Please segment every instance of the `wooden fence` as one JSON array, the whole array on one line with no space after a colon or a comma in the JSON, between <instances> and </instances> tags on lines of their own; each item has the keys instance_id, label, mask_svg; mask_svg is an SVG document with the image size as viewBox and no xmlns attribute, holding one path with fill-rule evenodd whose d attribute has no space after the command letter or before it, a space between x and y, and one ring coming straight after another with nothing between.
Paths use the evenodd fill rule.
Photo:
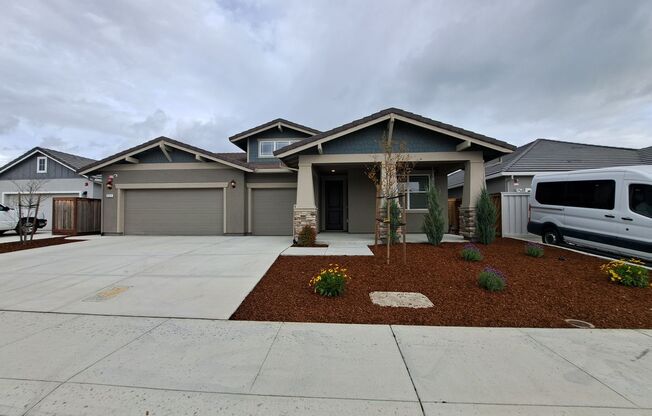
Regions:
<instances>
[{"instance_id":1,"label":"wooden fence","mask_svg":"<svg viewBox=\"0 0 652 416\"><path fill-rule=\"evenodd\" d=\"M448 205L449 232L455 234L459 234L459 212L461 204L461 198L448 198ZM497 220L495 225L496 229L496 236L502 236L502 214L501 193L491 194L491 198L497 210Z\"/></svg>"},{"instance_id":2,"label":"wooden fence","mask_svg":"<svg viewBox=\"0 0 652 416\"><path fill-rule=\"evenodd\" d=\"M53 197L52 224L52 233L57 234L72 235L101 233L101 200L75 197Z\"/></svg>"}]
</instances>

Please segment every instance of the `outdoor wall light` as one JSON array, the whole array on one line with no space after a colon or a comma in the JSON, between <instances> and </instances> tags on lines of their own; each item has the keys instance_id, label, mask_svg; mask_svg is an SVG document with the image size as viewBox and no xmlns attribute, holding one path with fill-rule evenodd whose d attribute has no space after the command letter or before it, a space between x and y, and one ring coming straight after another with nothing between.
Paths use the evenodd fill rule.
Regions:
<instances>
[{"instance_id":1,"label":"outdoor wall light","mask_svg":"<svg viewBox=\"0 0 652 416\"><path fill-rule=\"evenodd\" d=\"M233 190L234 189L236 188L236 182L233 178L230 182L230 186Z\"/></svg>"},{"instance_id":2,"label":"outdoor wall light","mask_svg":"<svg viewBox=\"0 0 652 416\"><path fill-rule=\"evenodd\" d=\"M332 168L331 173L335 173L335 169L333 169Z\"/></svg>"}]
</instances>

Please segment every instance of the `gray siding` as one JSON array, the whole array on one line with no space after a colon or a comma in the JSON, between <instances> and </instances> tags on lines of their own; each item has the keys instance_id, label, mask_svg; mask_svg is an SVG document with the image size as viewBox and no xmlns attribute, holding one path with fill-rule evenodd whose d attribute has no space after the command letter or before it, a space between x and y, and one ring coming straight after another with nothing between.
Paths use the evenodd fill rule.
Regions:
<instances>
[{"instance_id":1,"label":"gray siding","mask_svg":"<svg viewBox=\"0 0 652 416\"><path fill-rule=\"evenodd\" d=\"M223 233L223 191L219 189L149 189L145 190L125 190L125 234L132 235L218 235Z\"/></svg>"},{"instance_id":2,"label":"gray siding","mask_svg":"<svg viewBox=\"0 0 652 416\"><path fill-rule=\"evenodd\" d=\"M296 199L296 187L289 189L252 189L252 234L257 235L292 235L292 225L293 209Z\"/></svg>"},{"instance_id":3,"label":"gray siding","mask_svg":"<svg viewBox=\"0 0 652 416\"><path fill-rule=\"evenodd\" d=\"M170 163L159 147L156 147L145 151L135 156L139 161L139 163ZM168 153L173 163L205 163L196 160L194 155L178 149L168 147ZM129 162L121 161L120 164L132 164Z\"/></svg>"},{"instance_id":4,"label":"gray siding","mask_svg":"<svg viewBox=\"0 0 652 416\"><path fill-rule=\"evenodd\" d=\"M348 231L352 233L373 233L375 225L375 203L376 193L374 184L366 177L363 169L358 169L350 168L348 172Z\"/></svg>"},{"instance_id":5,"label":"gray siding","mask_svg":"<svg viewBox=\"0 0 652 416\"><path fill-rule=\"evenodd\" d=\"M444 152L455 151L455 148L459 141L446 135L396 121L394 128L393 140L397 147L403 143L408 152ZM381 150L380 142L387 127L387 122L382 122L354 132L328 142L322 145L324 154L350 154L379 153Z\"/></svg>"},{"instance_id":6,"label":"gray siding","mask_svg":"<svg viewBox=\"0 0 652 416\"><path fill-rule=\"evenodd\" d=\"M246 173L246 179L247 183L297 183L297 177L296 173L290 172L288 173Z\"/></svg>"},{"instance_id":7,"label":"gray siding","mask_svg":"<svg viewBox=\"0 0 652 416\"><path fill-rule=\"evenodd\" d=\"M245 234L245 204L246 188L244 172L234 169L197 169L183 170L179 169L167 170L160 170L148 170L118 171L118 177L114 179L114 185L125 184L177 183L212 182L225 182L236 181L236 189L227 188L226 192L227 214L227 223L226 234ZM103 171L103 179L104 183L103 194L102 230L106 233L117 233L117 189L106 190L106 181L108 176L114 173L110 166ZM113 194L114 198L108 198L106 194Z\"/></svg>"},{"instance_id":8,"label":"gray siding","mask_svg":"<svg viewBox=\"0 0 652 416\"><path fill-rule=\"evenodd\" d=\"M41 180L62 179L79 178L79 175L52 159L48 157L47 168L47 173L37 173L37 158L44 155L37 154L30 157L1 174L0 175L0 180L19 180L34 179Z\"/></svg>"},{"instance_id":9,"label":"gray siding","mask_svg":"<svg viewBox=\"0 0 652 416\"><path fill-rule=\"evenodd\" d=\"M283 131L279 131L276 127L247 138L249 162L272 162L279 159L273 158L258 158L258 139L302 139L310 136L309 135L292 129L284 128Z\"/></svg>"}]
</instances>

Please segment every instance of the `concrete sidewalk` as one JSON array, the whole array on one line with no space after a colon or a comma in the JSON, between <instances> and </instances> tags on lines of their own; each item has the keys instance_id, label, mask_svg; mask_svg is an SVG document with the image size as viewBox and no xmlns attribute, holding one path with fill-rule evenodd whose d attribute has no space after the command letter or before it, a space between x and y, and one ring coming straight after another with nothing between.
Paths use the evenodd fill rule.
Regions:
<instances>
[{"instance_id":1,"label":"concrete sidewalk","mask_svg":"<svg viewBox=\"0 0 652 416\"><path fill-rule=\"evenodd\" d=\"M479 414L512 415L650 415L652 408L652 330L607 330L417 327L399 326L281 323L0 312L0 415L146 415L262 415L454 415Z\"/></svg>"}]
</instances>

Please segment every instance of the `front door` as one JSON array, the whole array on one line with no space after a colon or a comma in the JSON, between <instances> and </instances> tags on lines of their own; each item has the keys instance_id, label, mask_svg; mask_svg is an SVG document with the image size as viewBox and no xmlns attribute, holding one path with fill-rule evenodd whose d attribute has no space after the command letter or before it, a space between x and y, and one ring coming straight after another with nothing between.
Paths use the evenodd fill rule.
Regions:
<instances>
[{"instance_id":1,"label":"front door","mask_svg":"<svg viewBox=\"0 0 652 416\"><path fill-rule=\"evenodd\" d=\"M341 180L327 180L324 185L325 187L325 230L341 231L344 230L344 182Z\"/></svg>"}]
</instances>

